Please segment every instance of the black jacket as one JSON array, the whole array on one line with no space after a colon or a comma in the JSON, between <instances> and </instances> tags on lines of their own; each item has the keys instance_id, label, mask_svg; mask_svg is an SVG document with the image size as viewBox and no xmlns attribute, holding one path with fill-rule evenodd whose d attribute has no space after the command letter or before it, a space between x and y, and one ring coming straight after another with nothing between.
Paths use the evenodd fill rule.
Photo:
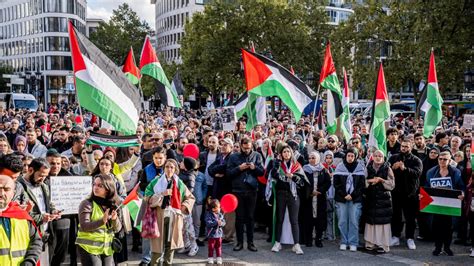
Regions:
<instances>
[{"instance_id":1,"label":"black jacket","mask_svg":"<svg viewBox=\"0 0 474 266\"><path fill-rule=\"evenodd\" d=\"M241 192L256 191L258 186L252 187L248 182L258 184L257 177L263 175L264 171L262 159L261 155L257 152L253 151L250 154L240 153L231 154L227 163L226 175L232 179L232 192ZM255 164L255 168L253 171L249 168L245 170L241 171L239 168L240 165L246 162ZM244 181L247 180L247 182Z\"/></svg>"},{"instance_id":2,"label":"black jacket","mask_svg":"<svg viewBox=\"0 0 474 266\"><path fill-rule=\"evenodd\" d=\"M339 164L333 177L333 182L335 190L335 201L345 203L346 201L345 197L348 195L346 191L346 187L347 175L343 175L337 174L339 166ZM350 194L352 198L352 202L358 202L358 203L362 202L363 197L363 193L365 186L365 175L358 175L354 174L353 177L354 191ZM340 163L343 164L344 162Z\"/></svg>"},{"instance_id":3,"label":"black jacket","mask_svg":"<svg viewBox=\"0 0 474 266\"><path fill-rule=\"evenodd\" d=\"M210 176L214 178L212 196L219 199L224 195L230 193L232 189L231 177L226 174L227 164L231 155L231 153L224 157L223 154L219 153L216 159L208 168L208 172ZM223 177L216 177L215 174L223 174Z\"/></svg>"},{"instance_id":4,"label":"black jacket","mask_svg":"<svg viewBox=\"0 0 474 266\"><path fill-rule=\"evenodd\" d=\"M206 151L200 152L199 157L199 170L201 173L205 173L206 168L207 164L207 160L209 151L207 149ZM218 150L217 152L216 157L216 161L219 156L220 156L220 152Z\"/></svg>"},{"instance_id":5,"label":"black jacket","mask_svg":"<svg viewBox=\"0 0 474 266\"><path fill-rule=\"evenodd\" d=\"M197 172L196 170L188 170L190 171L185 170L181 170L178 176L180 176L179 177L190 191L192 194L194 191L195 184L196 180Z\"/></svg>"},{"instance_id":6,"label":"black jacket","mask_svg":"<svg viewBox=\"0 0 474 266\"><path fill-rule=\"evenodd\" d=\"M391 195L390 191L386 190L381 182L376 184L368 186L365 191L366 199L365 197L364 216L368 224L376 225L379 224L387 224L391 223L392 216L393 212L392 207ZM389 166L388 162L383 165L376 171L373 166L373 160L367 167L367 180L373 179L375 177L380 177L387 180L389 169Z\"/></svg>"},{"instance_id":7,"label":"black jacket","mask_svg":"<svg viewBox=\"0 0 474 266\"><path fill-rule=\"evenodd\" d=\"M414 155L410 153L406 154L399 153L391 156L389 160L390 166L397 162L402 161L405 166L405 170L402 171L400 168L393 170L395 179L395 187L393 191L393 196L398 195L406 197L415 197L419 188L419 179L422 173L423 166L422 162L419 158Z\"/></svg>"},{"instance_id":8,"label":"black jacket","mask_svg":"<svg viewBox=\"0 0 474 266\"><path fill-rule=\"evenodd\" d=\"M327 208L326 199L327 201L327 192L329 189L331 185L331 178L327 171L324 168L322 171L314 173L309 173L305 171L305 173L309 181L308 189L309 195L308 199L312 202L312 194L314 186L314 175L316 174L318 175L317 190L317 191L321 193L317 197L318 204L317 205L317 209L318 217L322 216L323 213L326 212ZM312 213L312 209L308 210Z\"/></svg>"}]
</instances>

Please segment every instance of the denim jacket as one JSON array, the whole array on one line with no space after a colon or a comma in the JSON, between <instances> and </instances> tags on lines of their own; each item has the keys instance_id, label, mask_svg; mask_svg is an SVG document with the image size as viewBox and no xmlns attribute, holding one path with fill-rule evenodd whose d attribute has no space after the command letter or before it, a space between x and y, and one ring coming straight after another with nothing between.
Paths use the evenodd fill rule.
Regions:
<instances>
[{"instance_id":1,"label":"denim jacket","mask_svg":"<svg viewBox=\"0 0 474 266\"><path fill-rule=\"evenodd\" d=\"M196 177L194 189L193 194L195 198L196 199L195 204L200 205L202 205L205 198L207 194L207 189L206 179L204 174L200 172L199 171Z\"/></svg>"}]
</instances>

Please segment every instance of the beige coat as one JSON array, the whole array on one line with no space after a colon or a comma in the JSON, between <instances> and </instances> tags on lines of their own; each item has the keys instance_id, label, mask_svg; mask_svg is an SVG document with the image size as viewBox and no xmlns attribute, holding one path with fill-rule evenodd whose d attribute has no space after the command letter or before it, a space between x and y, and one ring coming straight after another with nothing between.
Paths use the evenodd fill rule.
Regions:
<instances>
[{"instance_id":1,"label":"beige coat","mask_svg":"<svg viewBox=\"0 0 474 266\"><path fill-rule=\"evenodd\" d=\"M148 201L152 208L155 207L154 209L157 215L158 227L160 233L160 237L151 240L151 251L155 253L163 253L163 246L164 242L163 239L165 235L163 230L164 222L164 210L160 208L163 197L157 195L153 195ZM183 227L184 223L183 216L179 214L174 214L172 227L171 248L172 250L177 249L184 247L183 234ZM182 201L181 205L185 207L187 211L187 214L191 214L195 199L192 193L186 188L185 197Z\"/></svg>"}]
</instances>

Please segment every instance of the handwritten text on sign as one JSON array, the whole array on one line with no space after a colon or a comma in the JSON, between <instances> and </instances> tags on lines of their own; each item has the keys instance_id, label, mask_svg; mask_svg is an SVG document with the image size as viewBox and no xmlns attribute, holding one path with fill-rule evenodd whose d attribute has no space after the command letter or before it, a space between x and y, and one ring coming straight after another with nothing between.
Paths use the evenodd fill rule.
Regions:
<instances>
[{"instance_id":1,"label":"handwritten text on sign","mask_svg":"<svg viewBox=\"0 0 474 266\"><path fill-rule=\"evenodd\" d=\"M57 210L64 210L62 214L77 214L80 202L85 199L91 194L92 188L92 176L55 176L51 178L50 182L51 188L51 199L55 206Z\"/></svg>"}]
</instances>

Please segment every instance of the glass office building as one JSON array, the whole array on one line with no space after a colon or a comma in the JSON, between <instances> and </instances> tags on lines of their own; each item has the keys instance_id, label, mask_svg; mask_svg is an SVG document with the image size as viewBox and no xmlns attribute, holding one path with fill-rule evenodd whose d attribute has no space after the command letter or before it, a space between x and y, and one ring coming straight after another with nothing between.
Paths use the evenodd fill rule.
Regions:
<instances>
[{"instance_id":1,"label":"glass office building","mask_svg":"<svg viewBox=\"0 0 474 266\"><path fill-rule=\"evenodd\" d=\"M71 20L80 31L85 34L86 26L85 20L87 0L0 0L0 63L10 66L16 74L25 79L25 86L21 92L35 94L42 103L57 103L63 101L71 102L75 97L72 72L72 65L68 37L67 20ZM31 76L36 78L34 85L31 80Z\"/></svg>"}]
</instances>

